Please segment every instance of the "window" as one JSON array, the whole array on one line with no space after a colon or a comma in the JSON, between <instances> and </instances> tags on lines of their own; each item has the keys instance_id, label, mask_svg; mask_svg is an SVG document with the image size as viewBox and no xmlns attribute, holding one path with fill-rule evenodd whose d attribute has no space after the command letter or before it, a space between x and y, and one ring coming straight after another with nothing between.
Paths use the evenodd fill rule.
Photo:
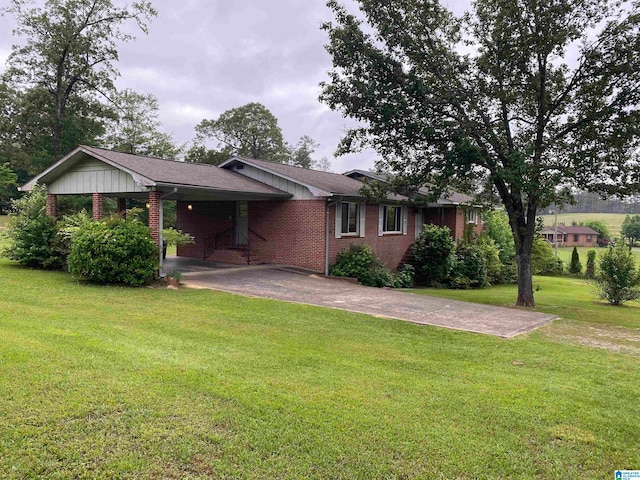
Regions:
<instances>
[{"instance_id":1,"label":"window","mask_svg":"<svg viewBox=\"0 0 640 480\"><path fill-rule=\"evenodd\" d=\"M573 236L574 238L574 242L578 242L579 240L579 236L578 234L574 234Z\"/></svg>"},{"instance_id":2,"label":"window","mask_svg":"<svg viewBox=\"0 0 640 480\"><path fill-rule=\"evenodd\" d=\"M336 202L335 207L335 238L360 236L364 238L366 230L365 224L366 206L364 202Z\"/></svg>"},{"instance_id":3,"label":"window","mask_svg":"<svg viewBox=\"0 0 640 480\"><path fill-rule=\"evenodd\" d=\"M383 206L383 232L392 233L398 233L402 232L402 207L398 206Z\"/></svg>"},{"instance_id":4,"label":"window","mask_svg":"<svg viewBox=\"0 0 640 480\"><path fill-rule=\"evenodd\" d=\"M592 241L592 236L591 234L587 234L587 241L590 242Z\"/></svg>"},{"instance_id":5,"label":"window","mask_svg":"<svg viewBox=\"0 0 640 480\"><path fill-rule=\"evenodd\" d=\"M471 209L466 211L466 223L470 223L477 224L478 222L478 214L477 210L473 210Z\"/></svg>"},{"instance_id":6,"label":"window","mask_svg":"<svg viewBox=\"0 0 640 480\"><path fill-rule=\"evenodd\" d=\"M358 203L352 202L343 202L341 205L342 212L341 225L341 232L343 235L354 234L358 234L359 218L359 207Z\"/></svg>"}]
</instances>

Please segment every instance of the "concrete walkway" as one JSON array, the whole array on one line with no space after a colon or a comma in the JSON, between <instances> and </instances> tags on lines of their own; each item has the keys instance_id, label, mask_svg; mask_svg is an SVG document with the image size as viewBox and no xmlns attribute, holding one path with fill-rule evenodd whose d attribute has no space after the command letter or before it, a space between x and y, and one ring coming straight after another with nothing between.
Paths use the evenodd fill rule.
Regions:
<instances>
[{"instance_id":1,"label":"concrete walkway","mask_svg":"<svg viewBox=\"0 0 640 480\"><path fill-rule=\"evenodd\" d=\"M182 282L186 287L214 289L246 295L328 307L417 323L492 335L509 338L535 329L553 320L556 316L519 309L511 309L438 298L393 290L367 287L345 281L330 279L289 268L270 265L230 268L226 264L212 270L210 262L195 262L190 265L186 262L180 265L169 263L183 274Z\"/></svg>"}]
</instances>

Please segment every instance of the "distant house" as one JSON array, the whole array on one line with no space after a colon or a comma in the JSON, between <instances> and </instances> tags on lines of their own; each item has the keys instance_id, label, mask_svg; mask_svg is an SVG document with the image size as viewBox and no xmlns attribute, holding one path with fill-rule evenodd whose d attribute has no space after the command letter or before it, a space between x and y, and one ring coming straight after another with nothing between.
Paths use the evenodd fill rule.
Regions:
<instances>
[{"instance_id":1,"label":"distant house","mask_svg":"<svg viewBox=\"0 0 640 480\"><path fill-rule=\"evenodd\" d=\"M599 233L591 228L582 226L566 226L562 223L559 223L557 229L557 238L558 246L566 246L571 247L575 246L586 247L593 247L597 246L598 238ZM554 238L555 238L556 231L554 227L547 227L542 230L541 234L547 241L553 245L555 244Z\"/></svg>"},{"instance_id":2,"label":"distant house","mask_svg":"<svg viewBox=\"0 0 640 480\"><path fill-rule=\"evenodd\" d=\"M292 265L322 272L334 261L337 253L352 244L368 244L387 266L395 270L426 222L450 227L454 239L462 238L465 224L472 223L478 232L483 227L479 210L471 204L471 198L458 194L419 206L412 204L406 196L391 194L379 202L371 202L360 193L363 175L350 172L346 175L317 171L261 160L233 157L219 166L179 162L128 154L82 145L37 176L21 189L28 190L38 182L47 185L47 214L57 215L57 195L92 194L94 219L103 217L104 197L117 198L118 211L124 212L126 198L146 199L149 210L149 223L154 239L160 245L163 220L162 200L177 201L177 228L193 235L196 243L178 247L177 255L213 261L236 263L272 263Z\"/></svg>"}]
</instances>

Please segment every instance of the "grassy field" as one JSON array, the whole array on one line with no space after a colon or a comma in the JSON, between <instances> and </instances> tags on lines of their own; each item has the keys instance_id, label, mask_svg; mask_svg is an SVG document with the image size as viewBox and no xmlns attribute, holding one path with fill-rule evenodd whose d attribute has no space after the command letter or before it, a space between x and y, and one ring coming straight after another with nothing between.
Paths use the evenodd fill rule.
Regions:
<instances>
[{"instance_id":1,"label":"grassy field","mask_svg":"<svg viewBox=\"0 0 640 480\"><path fill-rule=\"evenodd\" d=\"M577 247L578 254L583 268L583 273L586 267L588 250L594 249L597 254L597 260L608 248L596 247L597 248L586 247ZM558 247L558 258L562 260L567 268L569 265L574 247ZM640 248L634 248L632 251L636 262L636 266L640 267Z\"/></svg>"},{"instance_id":2,"label":"grassy field","mask_svg":"<svg viewBox=\"0 0 640 480\"><path fill-rule=\"evenodd\" d=\"M592 220L596 220L603 221L608 227L613 237L620 237L620 232L621 226L627 214L588 213L569 213L567 214L558 214L558 223L563 223L568 226L574 222L578 223L585 222ZM554 226L555 215L542 215L545 226Z\"/></svg>"},{"instance_id":3,"label":"grassy field","mask_svg":"<svg viewBox=\"0 0 640 480\"><path fill-rule=\"evenodd\" d=\"M0 229L2 229L6 227L8 220L8 216L6 215L0 215Z\"/></svg>"},{"instance_id":4,"label":"grassy field","mask_svg":"<svg viewBox=\"0 0 640 480\"><path fill-rule=\"evenodd\" d=\"M566 317L535 333L509 340L416 325L333 310L200 290L102 288L79 283L65 273L31 271L0 259L0 363L0 478L444 478L612 478L614 470L638 468L640 457L637 426L640 377L640 304L617 309L593 303L579 280L536 278L540 308ZM496 303L513 303L513 287L454 294L489 298ZM580 291L575 304L569 304L559 292Z\"/></svg>"}]
</instances>

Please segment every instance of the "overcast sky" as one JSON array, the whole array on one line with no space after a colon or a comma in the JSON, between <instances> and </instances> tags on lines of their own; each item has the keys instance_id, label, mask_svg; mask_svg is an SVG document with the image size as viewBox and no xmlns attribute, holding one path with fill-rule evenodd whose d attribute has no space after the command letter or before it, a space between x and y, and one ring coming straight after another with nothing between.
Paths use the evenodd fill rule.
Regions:
<instances>
[{"instance_id":1,"label":"overcast sky","mask_svg":"<svg viewBox=\"0 0 640 480\"><path fill-rule=\"evenodd\" d=\"M120 89L131 88L140 93L151 93L158 98L161 111L160 116L166 132L171 133L179 144L190 141L194 136L194 126L204 118L213 119L226 110L254 102L261 102L277 117L286 140L294 145L301 135L309 135L321 145L315 156L328 158L335 173L355 168L367 169L373 167L376 153L371 152L334 158L333 153L348 121L318 101L319 83L326 79L332 62L324 48L328 36L319 28L322 22L331 19L331 13L324 0L153 0L159 16L151 22L148 36L139 32L136 40L120 47L120 77L117 84ZM12 44L19 40L11 36L14 21L6 16L0 18L0 61L3 66ZM458 13L462 12L468 0L451 0L442 2Z\"/></svg>"}]
</instances>

